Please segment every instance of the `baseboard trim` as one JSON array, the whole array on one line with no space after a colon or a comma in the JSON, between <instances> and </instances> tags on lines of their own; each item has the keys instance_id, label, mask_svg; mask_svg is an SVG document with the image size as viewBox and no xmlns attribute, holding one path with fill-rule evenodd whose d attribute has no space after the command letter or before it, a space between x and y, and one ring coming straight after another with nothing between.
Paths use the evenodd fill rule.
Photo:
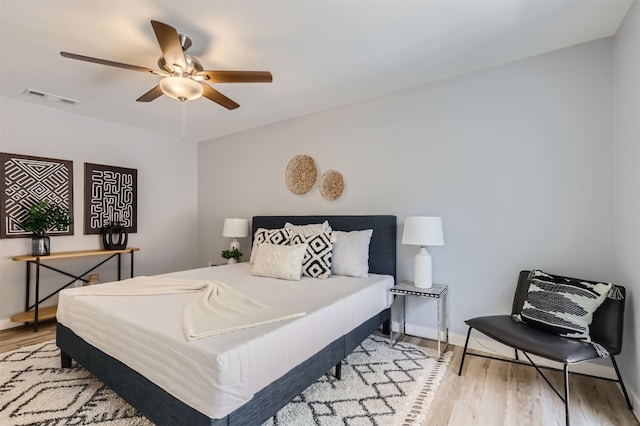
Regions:
<instances>
[{"instance_id":1,"label":"baseboard trim","mask_svg":"<svg viewBox=\"0 0 640 426\"><path fill-rule=\"evenodd\" d=\"M20 326L20 324L18 323L13 322L8 318L4 319L0 319L0 330L3 330L13 328Z\"/></svg>"}]
</instances>

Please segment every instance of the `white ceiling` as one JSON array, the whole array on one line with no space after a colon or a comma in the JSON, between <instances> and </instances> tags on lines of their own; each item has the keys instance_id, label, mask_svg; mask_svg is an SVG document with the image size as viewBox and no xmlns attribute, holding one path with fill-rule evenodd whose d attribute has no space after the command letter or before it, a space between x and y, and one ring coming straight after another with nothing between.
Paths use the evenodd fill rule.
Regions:
<instances>
[{"instance_id":1,"label":"white ceiling","mask_svg":"<svg viewBox=\"0 0 640 426\"><path fill-rule=\"evenodd\" d=\"M156 69L160 52L149 20L163 21L194 40L188 53L199 58L206 69L271 71L274 83L219 84L214 87L239 103L241 107L231 112L204 98L187 103L187 140L204 140L489 67L615 34L632 0L457 0L297 0L173 0L0 0L0 95L181 138L181 104L165 95L150 103L139 103L134 100L157 84L157 76L62 58L60 50ZM76 106L53 103L22 94L27 87L80 101Z\"/></svg>"}]
</instances>

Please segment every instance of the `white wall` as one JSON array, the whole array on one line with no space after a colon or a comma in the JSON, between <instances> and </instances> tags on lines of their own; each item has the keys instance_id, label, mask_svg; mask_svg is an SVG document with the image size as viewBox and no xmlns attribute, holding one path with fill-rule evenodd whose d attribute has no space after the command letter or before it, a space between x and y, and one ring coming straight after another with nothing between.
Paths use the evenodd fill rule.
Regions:
<instances>
[{"instance_id":1,"label":"white wall","mask_svg":"<svg viewBox=\"0 0 640 426\"><path fill-rule=\"evenodd\" d=\"M196 267L197 231L197 199L196 146L147 132L41 106L0 97L0 151L11 153L69 160L73 160L74 186L74 207L75 235L51 237L52 252L101 248L100 236L96 235L83 235L84 162L135 168L138 172L138 232L129 236L129 246L142 248L135 256L135 275L147 275ZM25 238L0 239L0 328L17 325L8 321L9 316L24 310L25 278L25 264L11 261L12 256L30 253L30 238ZM100 259L86 258L69 261L56 261L51 264L80 274ZM43 273L41 290L48 293L69 280L55 273ZM102 281L117 279L115 258L98 270ZM123 262L124 276L128 277L129 260L127 255Z\"/></svg>"},{"instance_id":2,"label":"white wall","mask_svg":"<svg viewBox=\"0 0 640 426\"><path fill-rule=\"evenodd\" d=\"M615 234L615 248L616 258L615 269L617 282L625 285L628 293L626 308L625 337L620 363L627 386L635 397L636 414L640 416L640 369L638 365L640 354L640 279L638 266L640 257L640 170L638 166L640 162L640 5L637 0L632 6L616 36L614 47L614 154Z\"/></svg>"},{"instance_id":3,"label":"white wall","mask_svg":"<svg viewBox=\"0 0 640 426\"><path fill-rule=\"evenodd\" d=\"M519 269L537 267L560 273L609 280L613 279L612 110L612 40L604 39L468 75L357 103L199 144L198 156L200 261L203 266L208 259L220 260L219 254L230 242L220 236L224 217L275 214L397 214L401 239L403 217L410 215L435 215L443 217L446 246L430 248L434 266L434 281L450 285L451 326L454 340L461 341L466 328L462 320L479 315L509 312ZM333 203L322 199L317 187L305 196L295 196L286 189L284 174L288 161L297 154L308 154L316 160L320 173L333 168L344 174L346 186L343 196ZM417 332L433 328L433 306L427 303L410 303L409 321ZM398 279L412 279L412 260L417 248L398 245ZM242 241L247 260L248 241Z\"/></svg>"}]
</instances>

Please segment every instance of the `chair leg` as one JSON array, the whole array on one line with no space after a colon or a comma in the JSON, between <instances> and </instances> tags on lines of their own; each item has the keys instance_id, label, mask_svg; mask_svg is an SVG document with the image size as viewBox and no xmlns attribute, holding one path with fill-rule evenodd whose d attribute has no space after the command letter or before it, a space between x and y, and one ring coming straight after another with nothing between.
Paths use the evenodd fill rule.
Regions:
<instances>
[{"instance_id":1,"label":"chair leg","mask_svg":"<svg viewBox=\"0 0 640 426\"><path fill-rule=\"evenodd\" d=\"M611 355L610 358L614 367L618 380L629 409L632 410L632 405L629 397L620 374L617 364L613 355Z\"/></svg>"},{"instance_id":2,"label":"chair leg","mask_svg":"<svg viewBox=\"0 0 640 426\"><path fill-rule=\"evenodd\" d=\"M570 426L569 407L569 383L568 368L568 364L564 363L564 394L565 412L566 426Z\"/></svg>"},{"instance_id":3,"label":"chair leg","mask_svg":"<svg viewBox=\"0 0 640 426\"><path fill-rule=\"evenodd\" d=\"M461 376L461 374L465 358L467 352L467 348L469 340L472 327L469 327L466 339L462 357L460 364L458 375Z\"/></svg>"},{"instance_id":4,"label":"chair leg","mask_svg":"<svg viewBox=\"0 0 640 426\"><path fill-rule=\"evenodd\" d=\"M342 362L339 362L335 367L335 377L339 380L341 380L342 364Z\"/></svg>"},{"instance_id":5,"label":"chair leg","mask_svg":"<svg viewBox=\"0 0 640 426\"><path fill-rule=\"evenodd\" d=\"M519 360L518 350L514 348L515 356L515 360L519 361L517 360Z\"/></svg>"}]
</instances>

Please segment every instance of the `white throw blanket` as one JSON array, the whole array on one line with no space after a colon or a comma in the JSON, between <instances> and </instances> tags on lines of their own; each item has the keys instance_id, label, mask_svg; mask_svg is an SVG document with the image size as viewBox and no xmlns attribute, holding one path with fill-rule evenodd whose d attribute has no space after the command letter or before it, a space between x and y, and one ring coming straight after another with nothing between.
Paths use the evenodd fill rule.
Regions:
<instances>
[{"instance_id":1,"label":"white throw blanket","mask_svg":"<svg viewBox=\"0 0 640 426\"><path fill-rule=\"evenodd\" d=\"M130 296L165 295L195 292L200 293L186 307L183 313L183 330L187 340L193 340L298 317L307 313L288 308L270 307L250 298L224 283L219 281L208 281L175 279L148 277L137 277L130 279L106 284L94 285L73 289L67 292L67 296Z\"/></svg>"}]
</instances>

